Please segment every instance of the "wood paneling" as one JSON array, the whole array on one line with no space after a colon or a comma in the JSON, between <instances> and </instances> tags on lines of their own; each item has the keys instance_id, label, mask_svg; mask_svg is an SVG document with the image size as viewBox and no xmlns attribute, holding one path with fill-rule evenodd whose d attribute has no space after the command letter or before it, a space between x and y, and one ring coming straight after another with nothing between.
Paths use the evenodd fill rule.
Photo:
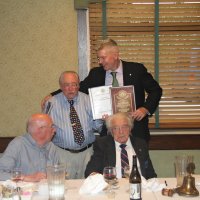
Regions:
<instances>
[{"instance_id":1,"label":"wood paneling","mask_svg":"<svg viewBox=\"0 0 200 200\"><path fill-rule=\"evenodd\" d=\"M194 150L200 149L200 134L189 134L179 135L173 134L175 135L171 135L167 134L169 135L152 135L149 144L149 149L152 150ZM0 137L0 153L2 153L4 151L8 144L13 138L11 137Z\"/></svg>"},{"instance_id":2,"label":"wood paneling","mask_svg":"<svg viewBox=\"0 0 200 200\"><path fill-rule=\"evenodd\" d=\"M200 135L196 134L189 134L179 135L173 134L175 135L155 135L151 136L151 139L149 143L149 149L152 150L195 150L200 149Z\"/></svg>"}]
</instances>

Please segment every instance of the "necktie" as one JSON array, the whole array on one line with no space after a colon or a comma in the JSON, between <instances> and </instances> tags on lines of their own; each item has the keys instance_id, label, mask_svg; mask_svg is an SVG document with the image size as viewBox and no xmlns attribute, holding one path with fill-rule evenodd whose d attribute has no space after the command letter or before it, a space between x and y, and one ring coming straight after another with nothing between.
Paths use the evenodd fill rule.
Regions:
<instances>
[{"instance_id":1,"label":"necktie","mask_svg":"<svg viewBox=\"0 0 200 200\"><path fill-rule=\"evenodd\" d=\"M124 170L125 166L129 166L129 162L127 152L125 148L127 145L126 144L122 144L120 145L121 151L121 163L122 177L124 177Z\"/></svg>"},{"instance_id":2,"label":"necktie","mask_svg":"<svg viewBox=\"0 0 200 200\"><path fill-rule=\"evenodd\" d=\"M114 87L118 87L119 85L118 81L116 77L117 72L111 72L112 77L113 75L113 79L112 86Z\"/></svg>"},{"instance_id":3,"label":"necktie","mask_svg":"<svg viewBox=\"0 0 200 200\"><path fill-rule=\"evenodd\" d=\"M83 131L79 118L75 109L73 105L74 103L74 101L72 100L68 100L68 101L70 105L70 119L74 135L74 140L77 144L81 145L84 142L85 138L83 132Z\"/></svg>"}]
</instances>

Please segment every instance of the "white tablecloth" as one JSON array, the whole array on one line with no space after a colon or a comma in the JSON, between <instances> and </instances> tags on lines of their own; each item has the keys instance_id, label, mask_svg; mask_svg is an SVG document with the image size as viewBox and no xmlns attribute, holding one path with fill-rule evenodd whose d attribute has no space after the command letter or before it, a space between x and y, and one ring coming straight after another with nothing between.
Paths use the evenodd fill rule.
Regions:
<instances>
[{"instance_id":1,"label":"white tablecloth","mask_svg":"<svg viewBox=\"0 0 200 200\"><path fill-rule=\"evenodd\" d=\"M109 199L104 191L101 192L101 193L94 195L80 195L79 193L79 189L81 186L83 182L83 180L67 180L66 182L66 186L65 199L68 200L105 200ZM116 196L112 199L120 200L124 200L129 199L129 194L128 190L129 188L129 184L127 179L123 179L119 180L119 187L118 189L114 189L115 195ZM143 200L153 200L155 199L155 195L151 192L144 192L142 196L143 198ZM36 193L33 197L32 199L35 200L47 200L48 198L49 197L41 196L40 196Z\"/></svg>"},{"instance_id":2,"label":"white tablecloth","mask_svg":"<svg viewBox=\"0 0 200 200\"><path fill-rule=\"evenodd\" d=\"M83 182L83 180L67 180L66 182L66 186L65 199L68 200L105 200L109 199L104 191L96 195L79 195L79 189L81 186ZM161 193L161 191L157 192L148 192L143 190L142 193L142 199L145 200L175 200L173 199L180 200L191 200L189 199L195 200L199 199L200 200L200 196L196 197L188 198L186 197L182 197L177 194L175 194L171 197L163 196ZM127 179L120 179L119 182L119 188L114 190L115 192L115 200L128 200L129 198L128 187L129 189L129 184ZM160 183L164 183L166 179L168 186L168 188L175 188L176 186L176 179L174 178L160 178L158 179ZM37 192L33 195L33 196L32 200L46 200L49 198L46 196L39 196ZM200 183L200 177L199 175L197 179L196 177L196 182ZM200 192L200 186L196 186L196 187Z\"/></svg>"}]
</instances>

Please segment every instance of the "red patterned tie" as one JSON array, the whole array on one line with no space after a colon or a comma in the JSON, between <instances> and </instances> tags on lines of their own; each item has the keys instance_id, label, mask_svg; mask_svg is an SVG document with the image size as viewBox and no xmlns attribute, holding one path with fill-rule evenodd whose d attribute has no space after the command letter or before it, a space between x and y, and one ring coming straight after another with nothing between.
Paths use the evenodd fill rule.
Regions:
<instances>
[{"instance_id":1,"label":"red patterned tie","mask_svg":"<svg viewBox=\"0 0 200 200\"><path fill-rule=\"evenodd\" d=\"M74 101L72 100L68 100L68 101L70 105L70 119L74 135L74 139L77 144L82 145L82 143L83 143L85 139L83 131L79 118L75 109L73 105L74 103Z\"/></svg>"},{"instance_id":2,"label":"red patterned tie","mask_svg":"<svg viewBox=\"0 0 200 200\"><path fill-rule=\"evenodd\" d=\"M125 166L129 166L129 162L127 152L125 148L127 145L126 144L122 144L120 145L121 151L121 163L122 177L126 177L124 175L124 170Z\"/></svg>"}]
</instances>

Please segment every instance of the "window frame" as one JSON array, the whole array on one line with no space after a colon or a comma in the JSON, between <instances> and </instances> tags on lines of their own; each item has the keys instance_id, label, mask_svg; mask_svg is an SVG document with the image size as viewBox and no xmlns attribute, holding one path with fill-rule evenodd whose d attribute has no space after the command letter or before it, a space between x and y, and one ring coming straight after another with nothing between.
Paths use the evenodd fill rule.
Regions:
<instances>
[{"instance_id":1,"label":"window frame","mask_svg":"<svg viewBox=\"0 0 200 200\"><path fill-rule=\"evenodd\" d=\"M85 10L77 10L78 14L78 31L79 40L78 38L79 47L85 47L83 48L78 48L79 55L83 55L83 50L85 49L86 54L85 52L84 56L79 56L79 74L82 76L81 79L82 80L86 77L90 69L90 56L89 58L90 52L89 54L90 50L89 45L90 44L89 39L89 24L88 13L88 9L83 9ZM182 128L189 129L194 128L199 129L199 125L196 123L189 123L185 122L185 123L180 122L170 123L162 123L161 121L159 128L163 129L167 128L168 129L178 129ZM87 31L85 35L83 40L83 34L82 30L86 27L87 27ZM155 128L155 123L150 123L150 128ZM87 42L82 42L86 39L84 38L87 38ZM88 65L84 64L83 60L85 60L85 64L86 62L87 64ZM83 19L83 12L85 17ZM82 12L82 15L80 15L80 12ZM168 26L167 29L169 29ZM83 64L80 63L82 62ZM84 20L84 24L83 22Z\"/></svg>"}]
</instances>

